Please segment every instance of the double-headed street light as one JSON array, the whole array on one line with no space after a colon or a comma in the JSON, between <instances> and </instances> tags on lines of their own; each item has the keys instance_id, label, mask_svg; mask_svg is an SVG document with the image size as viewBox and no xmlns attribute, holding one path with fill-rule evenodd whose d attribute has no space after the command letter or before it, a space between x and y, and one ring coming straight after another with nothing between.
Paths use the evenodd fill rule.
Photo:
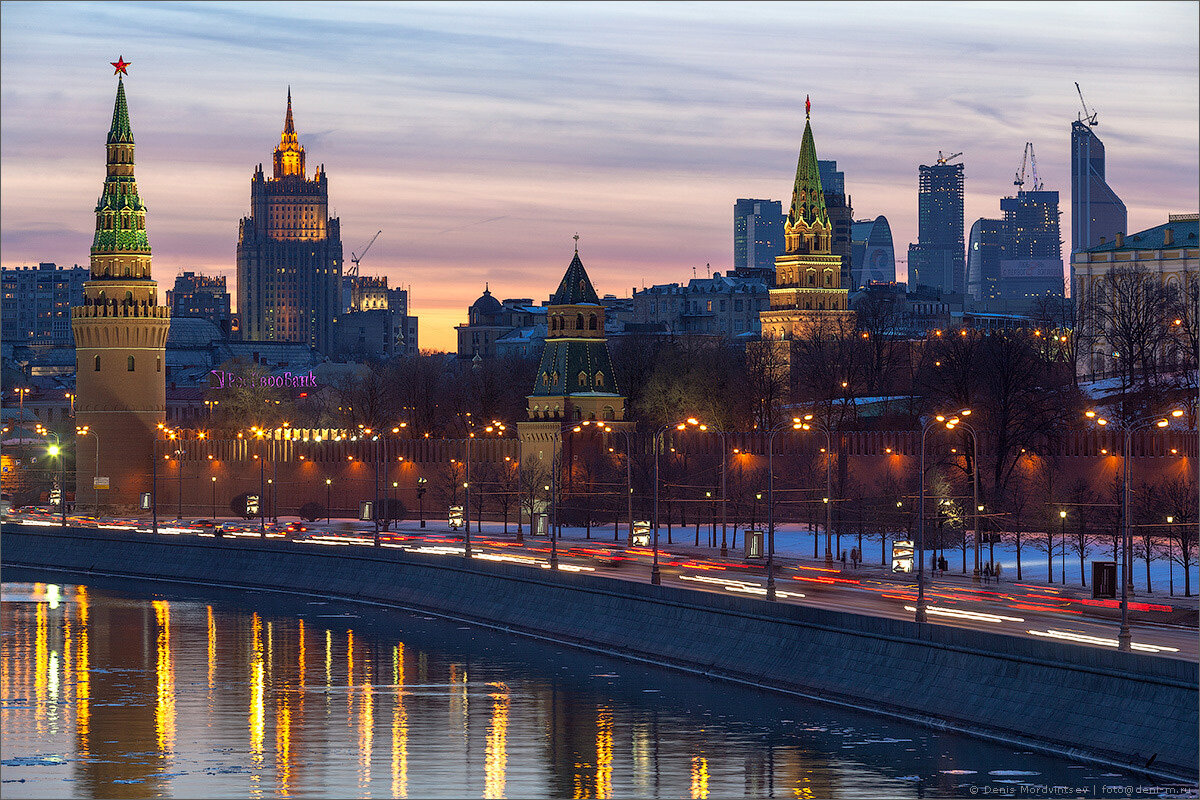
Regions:
<instances>
[{"instance_id":1,"label":"double-headed street light","mask_svg":"<svg viewBox=\"0 0 1200 800\"><path fill-rule=\"evenodd\" d=\"M471 558L470 529L470 466L471 442L475 437L475 433L468 430L468 435L464 442L465 458L464 503L465 536L464 541L464 558ZM484 427L484 433L495 433L501 436L506 430L506 425L494 419L491 424ZM481 507L479 524L481 525L482 506Z\"/></svg>"},{"instance_id":2,"label":"double-headed street light","mask_svg":"<svg viewBox=\"0 0 1200 800\"><path fill-rule=\"evenodd\" d=\"M96 479L99 475L100 440L98 434L90 431L90 425L76 426L77 442L79 436L91 436L95 446L95 470L93 480L94 504L94 512L95 516L99 517L99 490L96 486ZM75 453L78 459L78 446ZM78 497L78 485L76 493Z\"/></svg>"},{"instance_id":3,"label":"double-headed street light","mask_svg":"<svg viewBox=\"0 0 1200 800\"><path fill-rule=\"evenodd\" d=\"M728 555L727 536L727 462L728 458L727 445L727 436L729 432L709 427L694 418L689 418L685 423L703 431L719 434L721 443L721 483L722 537L720 554L723 558Z\"/></svg>"},{"instance_id":4,"label":"double-headed street light","mask_svg":"<svg viewBox=\"0 0 1200 800\"><path fill-rule=\"evenodd\" d=\"M972 470L974 519L974 569L973 578L977 583L981 576L980 564L980 549L981 543L979 523L979 512L983 507L979 504L978 459L978 435L976 430L961 418L971 415L971 409L963 409L958 416L948 421L947 428L952 430L956 427L960 427L970 433L973 446L973 466Z\"/></svg>"},{"instance_id":5,"label":"double-headed street light","mask_svg":"<svg viewBox=\"0 0 1200 800\"><path fill-rule=\"evenodd\" d=\"M951 431L957 426L962 424L962 418L971 415L971 409L962 409L956 417L948 418L940 413L924 424L922 430L919 479L918 512L918 573L917 577L918 595L915 613L915 621L919 623L927 622L927 605L925 595L924 554L925 546L924 530L925 462L926 441L928 432L935 427L942 426Z\"/></svg>"},{"instance_id":6,"label":"double-headed street light","mask_svg":"<svg viewBox=\"0 0 1200 800\"><path fill-rule=\"evenodd\" d=\"M1131 533L1129 512L1131 472L1130 455L1131 437L1134 432L1154 427L1165 428L1169 426L1171 418L1180 418L1185 413L1180 409L1174 409L1166 416L1158 415L1142 417L1126 423L1122 429L1123 438L1122 540L1121 597L1120 601L1121 621L1118 636L1118 650L1130 651L1132 638L1128 615L1128 590L1131 577ZM1090 410L1084 415L1102 427L1109 425L1109 420L1098 416L1095 411Z\"/></svg>"},{"instance_id":7,"label":"double-headed street light","mask_svg":"<svg viewBox=\"0 0 1200 800\"><path fill-rule=\"evenodd\" d=\"M54 436L54 443L48 446L47 451L48 455L58 458L60 475L59 484L59 500L61 515L61 526L66 527L66 493L65 470L65 455L58 434L47 429L41 429L42 436Z\"/></svg>"},{"instance_id":8,"label":"double-headed street light","mask_svg":"<svg viewBox=\"0 0 1200 800\"><path fill-rule=\"evenodd\" d=\"M769 600L776 600L776 592L773 563L774 541L774 509L773 486L773 444L776 434L785 429L800 430L805 429L805 423L801 418L795 417L788 421L784 421L772 428L768 435L768 495L767 499L768 527L767 560L767 577L766 595Z\"/></svg>"},{"instance_id":9,"label":"double-headed street light","mask_svg":"<svg viewBox=\"0 0 1200 800\"><path fill-rule=\"evenodd\" d=\"M832 454L830 428L828 422L814 423L814 415L810 413L805 415L802 420L792 420L800 423L799 429L808 430L815 428L819 430L824 434L826 442L825 454L826 478L826 493L823 501L826 506L826 535L825 558L826 564L831 566L834 559L832 547L832 511L833 505L831 472Z\"/></svg>"},{"instance_id":10,"label":"double-headed street light","mask_svg":"<svg viewBox=\"0 0 1200 800\"><path fill-rule=\"evenodd\" d=\"M624 435L626 446L626 472L627 484L626 488L629 540L632 544L633 531L632 488L631 470L632 454L631 443L632 441L630 431L625 428L615 428L601 421L588 420L582 422L581 426L595 425L601 431L605 433L619 432ZM581 428L577 426L572 430L577 431Z\"/></svg>"}]
</instances>

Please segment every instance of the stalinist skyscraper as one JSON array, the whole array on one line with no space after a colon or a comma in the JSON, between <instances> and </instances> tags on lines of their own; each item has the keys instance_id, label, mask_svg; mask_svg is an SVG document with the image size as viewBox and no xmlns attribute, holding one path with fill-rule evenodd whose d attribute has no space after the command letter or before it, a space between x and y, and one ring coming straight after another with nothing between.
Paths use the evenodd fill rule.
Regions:
<instances>
[{"instance_id":1,"label":"stalinist skyscraper","mask_svg":"<svg viewBox=\"0 0 1200 800\"><path fill-rule=\"evenodd\" d=\"M89 506L99 494L99 505L135 505L141 492L151 490L150 466L158 423L165 420L165 346L169 328L169 308L158 305L157 284L151 278L151 251L146 228L146 208L139 196L134 173L134 145L122 77L119 78L111 126L107 139L107 176L95 211L96 226L90 261L90 279L84 286L84 306L72 308L72 324L77 354L76 425L89 427L88 435L78 438L76 453L77 502ZM113 62L117 75L125 75L129 62ZM96 476L108 479L109 488L93 489Z\"/></svg>"},{"instance_id":2,"label":"stalinist skyscraper","mask_svg":"<svg viewBox=\"0 0 1200 800\"><path fill-rule=\"evenodd\" d=\"M251 215L241 220L237 253L237 304L243 340L308 343L324 354L333 349L333 326L340 309L342 250L339 219L328 217L328 185L322 164L311 179L307 179L304 148L299 145L293 118L291 93L289 88L285 122L279 145L274 149L272 178L266 178L260 163L251 180Z\"/></svg>"}]
</instances>

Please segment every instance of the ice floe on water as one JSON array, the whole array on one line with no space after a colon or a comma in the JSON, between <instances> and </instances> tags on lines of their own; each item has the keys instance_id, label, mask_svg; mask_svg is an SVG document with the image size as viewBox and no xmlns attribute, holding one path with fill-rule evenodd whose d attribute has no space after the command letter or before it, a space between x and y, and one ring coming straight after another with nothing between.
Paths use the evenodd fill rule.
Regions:
<instances>
[{"instance_id":1,"label":"ice floe on water","mask_svg":"<svg viewBox=\"0 0 1200 800\"><path fill-rule=\"evenodd\" d=\"M939 770L940 773L950 775L964 775L977 774L977 771L973 770L957 769L950 769L948 770Z\"/></svg>"},{"instance_id":2,"label":"ice floe on water","mask_svg":"<svg viewBox=\"0 0 1200 800\"><path fill-rule=\"evenodd\" d=\"M1036 776L1042 774L1038 772L1018 770L994 770L988 772L989 775L994 776Z\"/></svg>"}]
</instances>

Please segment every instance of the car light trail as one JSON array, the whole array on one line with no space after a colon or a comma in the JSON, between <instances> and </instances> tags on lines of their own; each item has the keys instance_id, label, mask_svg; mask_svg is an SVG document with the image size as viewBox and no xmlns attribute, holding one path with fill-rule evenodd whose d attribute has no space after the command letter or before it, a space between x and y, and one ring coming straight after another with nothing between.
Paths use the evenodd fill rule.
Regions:
<instances>
[{"instance_id":1,"label":"car light trail","mask_svg":"<svg viewBox=\"0 0 1200 800\"><path fill-rule=\"evenodd\" d=\"M716 578L704 576L698 576L679 575L680 579L694 582L705 583L721 587L728 591L746 593L765 596L768 592L761 585L756 583L726 578ZM783 598L804 598L804 594L794 592L776 591L777 596Z\"/></svg>"},{"instance_id":2,"label":"car light trail","mask_svg":"<svg viewBox=\"0 0 1200 800\"><path fill-rule=\"evenodd\" d=\"M1033 630L1027 630L1027 634L1047 638L1053 638L1087 644L1117 647L1119 642L1115 639L1111 639L1050 629L1045 631ZM1161 652L1179 652L1178 648L1166 646L1135 643L1131 643L1131 649L1154 653Z\"/></svg>"},{"instance_id":3,"label":"car light trail","mask_svg":"<svg viewBox=\"0 0 1200 800\"><path fill-rule=\"evenodd\" d=\"M1007 622L1025 622L1023 618L1012 617L1000 615L943 608L935 606L927 606L926 612L930 614L963 619L996 623ZM905 605L904 610L915 613L916 607Z\"/></svg>"}]
</instances>

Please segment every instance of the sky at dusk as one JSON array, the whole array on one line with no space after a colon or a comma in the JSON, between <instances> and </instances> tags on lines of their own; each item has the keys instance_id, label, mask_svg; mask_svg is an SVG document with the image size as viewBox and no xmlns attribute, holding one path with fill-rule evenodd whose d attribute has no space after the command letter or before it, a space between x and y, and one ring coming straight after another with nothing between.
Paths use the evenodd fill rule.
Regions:
<instances>
[{"instance_id":1,"label":"sky at dusk","mask_svg":"<svg viewBox=\"0 0 1200 800\"><path fill-rule=\"evenodd\" d=\"M739 196L789 201L804 120L804 98L810 94L817 156L839 162L857 218L888 216L900 260L916 237L917 166L961 150L966 168L966 227L981 216L999 217L999 197L1010 194L1026 140L1034 142L1041 181L1062 194L1062 239L1070 241L1069 125L1081 110L1073 81L1080 82L1108 152L1108 180L1128 206L1131 232L1198 209L1200 118L1200 5L1193 3L571 3L4 3L0 23L0 254L4 266L88 263L116 82L108 63L124 55L141 196L147 205L155 278L167 289L183 268L226 275L234 293L238 220L249 212L250 175L279 142L288 85L309 169L326 165L332 214L340 217L346 262L382 229L361 270L409 287L423 348L453 349L454 330L487 281L496 296L546 299L572 258L573 234L597 291L626 297L634 286L681 281L732 266L732 205Z\"/></svg>"}]
</instances>

